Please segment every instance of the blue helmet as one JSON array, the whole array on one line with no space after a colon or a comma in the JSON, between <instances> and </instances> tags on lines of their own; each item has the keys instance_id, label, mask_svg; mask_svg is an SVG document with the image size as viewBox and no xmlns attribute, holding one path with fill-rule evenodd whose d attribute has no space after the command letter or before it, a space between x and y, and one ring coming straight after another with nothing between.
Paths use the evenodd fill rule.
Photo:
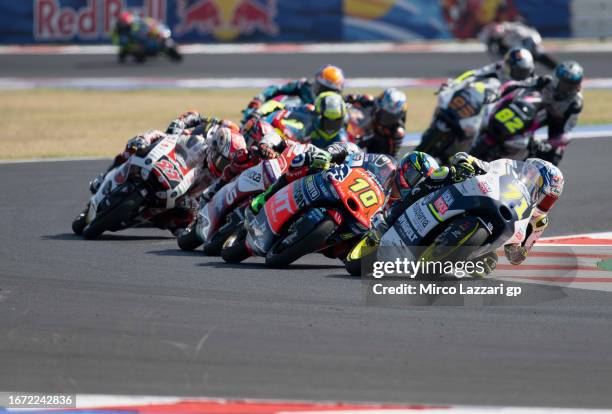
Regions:
<instances>
[{"instance_id":1,"label":"blue helmet","mask_svg":"<svg viewBox=\"0 0 612 414\"><path fill-rule=\"evenodd\" d=\"M563 100L571 97L575 95L580 91L583 78L583 69L581 65L574 61L569 61L559 64L554 70L552 78L552 83L554 90L554 100Z\"/></svg>"},{"instance_id":2,"label":"blue helmet","mask_svg":"<svg viewBox=\"0 0 612 414\"><path fill-rule=\"evenodd\" d=\"M396 176L396 185L400 191L413 189L417 185L425 178L429 177L433 171L439 168L438 162L431 156L423 152L416 151L412 151L403 156L399 162L398 169Z\"/></svg>"}]
</instances>

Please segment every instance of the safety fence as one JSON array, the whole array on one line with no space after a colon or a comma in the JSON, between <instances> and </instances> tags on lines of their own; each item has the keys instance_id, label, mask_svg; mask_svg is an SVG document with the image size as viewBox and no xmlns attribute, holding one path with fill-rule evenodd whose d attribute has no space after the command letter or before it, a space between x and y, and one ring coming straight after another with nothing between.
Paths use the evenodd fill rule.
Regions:
<instances>
[{"instance_id":1,"label":"safety fence","mask_svg":"<svg viewBox=\"0 0 612 414\"><path fill-rule=\"evenodd\" d=\"M612 1L603 0L384 0L22 0L0 2L0 44L60 43L107 43L113 26L120 13L125 10L152 17L166 23L173 31L176 39L182 43L262 42L269 43L314 42L394 41L401 42L424 39L458 39L473 38L487 24L494 21L520 19L537 28L544 37L609 36L612 31Z\"/></svg>"}]
</instances>

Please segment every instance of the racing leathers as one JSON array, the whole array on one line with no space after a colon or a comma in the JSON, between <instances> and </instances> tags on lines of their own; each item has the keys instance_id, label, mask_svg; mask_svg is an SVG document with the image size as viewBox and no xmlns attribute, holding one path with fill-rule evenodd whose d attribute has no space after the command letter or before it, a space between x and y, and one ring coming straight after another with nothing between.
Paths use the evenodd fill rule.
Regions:
<instances>
[{"instance_id":1,"label":"racing leathers","mask_svg":"<svg viewBox=\"0 0 612 414\"><path fill-rule=\"evenodd\" d=\"M376 116L376 112L377 106L375 97L368 94L351 94L346 96L345 101L354 107L362 111L363 115L366 119L364 123L366 126L363 137L359 140L368 152L375 153L388 154L394 156L397 154L405 134L406 111L404 109L392 120L387 119L387 123L383 125Z\"/></svg>"},{"instance_id":2,"label":"racing leathers","mask_svg":"<svg viewBox=\"0 0 612 414\"><path fill-rule=\"evenodd\" d=\"M495 78L499 80L501 84L505 83L512 80L510 76L504 69L504 60L500 61L489 64L477 69L467 71L451 81L453 83L459 83L464 81L468 79L473 80L480 80L490 78ZM442 85L447 87L448 84Z\"/></svg>"},{"instance_id":3,"label":"racing leathers","mask_svg":"<svg viewBox=\"0 0 612 414\"><path fill-rule=\"evenodd\" d=\"M485 174L489 169L489 164L465 153L458 153L451 158L450 167L444 166L438 168L423 177L419 184L409 189L397 189L400 196L373 220L374 225L367 236L370 244L378 245L383 235L395 222L411 204L430 193L449 185L458 183L477 175ZM528 225L526 234L521 242L504 245L506 258L513 264L518 265L526 259L528 253L535 243L541 236L548 225L548 212L552 207L553 202L540 202L534 208ZM471 274L472 276L483 277L489 274L495 269L498 259L497 254L493 251L475 259L483 263L484 272ZM551 166L550 170L557 168ZM562 175L561 177L561 190L562 188ZM407 154L403 157L407 157L411 154Z\"/></svg>"},{"instance_id":4,"label":"racing leathers","mask_svg":"<svg viewBox=\"0 0 612 414\"><path fill-rule=\"evenodd\" d=\"M167 132L152 130L128 140L124 151L117 155L109 168L90 183L90 192L95 193L103 181L106 174L111 170L122 164L132 155L136 153L144 154L158 141L170 135L177 136L176 150L182 157L187 167L195 169L194 182L189 191L176 201L176 207L151 218L152 222L161 228L166 228L176 234L193 220L198 203L197 196L217 178L228 166L241 164L246 150L243 139L231 126L227 126L221 121L211 118L202 119L195 111L189 111L171 122ZM227 136L229 140L229 145L223 145L216 142L223 136ZM222 154L219 149L220 145L226 148L226 153ZM195 133L189 128L200 128L199 133ZM226 134L218 133L222 130L226 130ZM211 131L213 126L217 127L215 131Z\"/></svg>"},{"instance_id":5,"label":"racing leathers","mask_svg":"<svg viewBox=\"0 0 612 414\"><path fill-rule=\"evenodd\" d=\"M522 82L512 82L505 87L502 92L502 97L519 88L523 88L540 92L542 97L542 110L538 113L537 121L541 127L548 126L548 139L544 142L538 143L534 156L552 163L557 166L562 158L566 147L570 141L569 133L572 131L577 123L579 115L583 108L583 97L580 92L563 99L555 100L555 92L551 76L547 75Z\"/></svg>"},{"instance_id":6,"label":"racing leathers","mask_svg":"<svg viewBox=\"0 0 612 414\"><path fill-rule=\"evenodd\" d=\"M332 163L337 164L343 163L348 155L362 153L362 150L354 144L350 143L337 143L327 147L325 150L306 143L306 147L302 153L294 158L289 166L288 171L284 174L270 187L263 193L254 198L251 204L251 209L253 213L257 214L267 200L275 194L279 190L295 180L303 177L329 168Z\"/></svg>"}]
</instances>

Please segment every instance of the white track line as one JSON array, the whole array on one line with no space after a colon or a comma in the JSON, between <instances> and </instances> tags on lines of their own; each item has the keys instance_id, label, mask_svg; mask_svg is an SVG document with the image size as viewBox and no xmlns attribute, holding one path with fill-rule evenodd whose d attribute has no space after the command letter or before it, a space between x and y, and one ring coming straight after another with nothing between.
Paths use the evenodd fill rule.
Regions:
<instances>
[{"instance_id":1,"label":"white track line","mask_svg":"<svg viewBox=\"0 0 612 414\"><path fill-rule=\"evenodd\" d=\"M302 54L331 54L346 53L351 54L374 53L474 53L485 52L485 47L480 43L473 41L462 42L452 41L420 41L408 43L377 42L337 43L298 44L285 43L273 44L258 43L242 44L186 44L180 46L182 54L249 54L262 53L275 54L279 53ZM39 44L35 45L18 45L0 46L0 54L27 54L38 55L61 54L65 55L96 54L108 55L116 53L116 47L111 45L52 45ZM567 42L545 42L545 48L551 52L591 53L596 52L612 52L612 42L603 42L595 40Z\"/></svg>"}]
</instances>

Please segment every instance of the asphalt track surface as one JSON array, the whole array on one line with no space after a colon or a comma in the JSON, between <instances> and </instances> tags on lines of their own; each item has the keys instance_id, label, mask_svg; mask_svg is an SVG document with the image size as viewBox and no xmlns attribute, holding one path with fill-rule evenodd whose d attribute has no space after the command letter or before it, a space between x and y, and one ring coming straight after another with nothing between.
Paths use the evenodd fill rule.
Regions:
<instances>
[{"instance_id":1,"label":"asphalt track surface","mask_svg":"<svg viewBox=\"0 0 612 414\"><path fill-rule=\"evenodd\" d=\"M378 305L366 302L361 281L347 276L338 262L313 255L303 258L288 270L263 269L260 259L252 259L237 267L224 264L220 258L181 252L167 232L154 229L136 229L105 235L96 241L84 241L70 233L70 222L87 198L87 181L106 166L106 161L0 164L0 229L0 390L156 395L192 395L224 397L514 405L612 407L610 384L612 365L612 303L610 294L569 288L527 305L480 307ZM571 144L562 165L568 183L562 200L552 215L550 234L596 231L612 222L609 194L610 171L608 162L612 139L580 140Z\"/></svg>"},{"instance_id":2,"label":"asphalt track surface","mask_svg":"<svg viewBox=\"0 0 612 414\"><path fill-rule=\"evenodd\" d=\"M118 65L113 55L0 55L0 77L25 77L29 78L66 77L153 77L176 78L217 78L240 77L268 78L272 77L289 78L308 77L323 64L332 63L344 68L348 77L417 77L428 78L456 76L463 71L484 65L490 62L484 53L425 53L327 54L274 54L187 55L182 64L175 64L163 59L151 60L145 65L134 64ZM559 61L571 59L578 60L584 67L586 77L612 77L612 61L610 53L560 53L553 56Z\"/></svg>"},{"instance_id":3,"label":"asphalt track surface","mask_svg":"<svg viewBox=\"0 0 612 414\"><path fill-rule=\"evenodd\" d=\"M612 407L610 384L612 376L612 303L610 293L568 288L540 297L537 289L525 285L526 295L542 299L519 306L467 307L388 305L367 302L361 280L348 277L339 263L313 254L298 261L290 270L265 270L260 259L251 259L240 266L225 265L221 259L179 251L169 233L154 229L132 229L84 242L70 233L70 222L87 199L87 181L106 167L106 161L0 164L0 331L0 390L150 395L183 395L219 397L506 405ZM62 77L83 76L148 76L203 77L221 76L290 77L307 75L321 63L332 62L351 68L348 76L447 76L487 62L482 55L274 55L189 56L181 66L161 61L119 68L109 56L0 56L0 76ZM562 164L567 186L562 199L552 214L548 236L611 230L609 157L612 138L573 141ZM576 54L590 76L607 76L612 63L604 54Z\"/></svg>"}]
</instances>

